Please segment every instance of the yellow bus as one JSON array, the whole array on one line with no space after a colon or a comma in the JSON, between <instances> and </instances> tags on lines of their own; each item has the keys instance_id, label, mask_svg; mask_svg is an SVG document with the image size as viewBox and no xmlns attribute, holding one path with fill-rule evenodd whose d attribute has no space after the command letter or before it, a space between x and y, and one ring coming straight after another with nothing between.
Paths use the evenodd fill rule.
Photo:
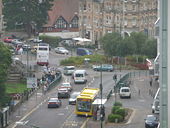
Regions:
<instances>
[{"instance_id":1,"label":"yellow bus","mask_svg":"<svg viewBox=\"0 0 170 128\"><path fill-rule=\"evenodd\" d=\"M78 115L92 116L93 114L93 108L92 104L93 102L97 97L100 90L97 88L88 88L90 87L86 88L88 87L84 88L81 92L79 96L77 96L76 104L76 108L75 113Z\"/></svg>"}]
</instances>

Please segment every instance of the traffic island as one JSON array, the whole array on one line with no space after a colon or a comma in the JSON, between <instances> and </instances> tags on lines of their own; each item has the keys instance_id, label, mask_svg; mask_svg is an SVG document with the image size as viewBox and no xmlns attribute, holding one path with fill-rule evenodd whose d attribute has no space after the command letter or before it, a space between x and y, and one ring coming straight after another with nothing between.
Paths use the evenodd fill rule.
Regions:
<instances>
[{"instance_id":1,"label":"traffic island","mask_svg":"<svg viewBox=\"0 0 170 128\"><path fill-rule=\"evenodd\" d=\"M112 113L108 114L106 122L106 125L115 125L119 124L118 125L122 124L126 124L128 123L133 111L133 110L129 108L125 108L121 106L123 105L119 102L116 102L112 108L111 107L111 112Z\"/></svg>"}]
</instances>

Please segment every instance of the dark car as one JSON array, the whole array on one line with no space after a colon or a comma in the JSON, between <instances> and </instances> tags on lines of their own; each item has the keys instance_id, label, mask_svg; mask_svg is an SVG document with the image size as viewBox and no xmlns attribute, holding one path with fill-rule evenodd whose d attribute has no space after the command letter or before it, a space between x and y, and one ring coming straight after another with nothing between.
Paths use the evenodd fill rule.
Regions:
<instances>
[{"instance_id":1,"label":"dark car","mask_svg":"<svg viewBox=\"0 0 170 128\"><path fill-rule=\"evenodd\" d=\"M159 121L158 123L158 118L154 115L147 115L146 119L145 120L145 128L157 128Z\"/></svg>"},{"instance_id":2,"label":"dark car","mask_svg":"<svg viewBox=\"0 0 170 128\"><path fill-rule=\"evenodd\" d=\"M62 88L58 88L58 98L69 98L70 96L70 90L69 92L68 88L66 88L60 87Z\"/></svg>"},{"instance_id":3,"label":"dark car","mask_svg":"<svg viewBox=\"0 0 170 128\"><path fill-rule=\"evenodd\" d=\"M50 98L48 102L48 108L56 108L61 106L62 104L61 100L57 98Z\"/></svg>"},{"instance_id":4,"label":"dark car","mask_svg":"<svg viewBox=\"0 0 170 128\"><path fill-rule=\"evenodd\" d=\"M80 95L80 92L73 92L70 96L69 101L70 106L71 105L76 104L76 100L78 95Z\"/></svg>"},{"instance_id":5,"label":"dark car","mask_svg":"<svg viewBox=\"0 0 170 128\"><path fill-rule=\"evenodd\" d=\"M112 65L108 64L101 64L103 65L93 66L93 70L96 71L108 71L112 72L114 70Z\"/></svg>"}]
</instances>

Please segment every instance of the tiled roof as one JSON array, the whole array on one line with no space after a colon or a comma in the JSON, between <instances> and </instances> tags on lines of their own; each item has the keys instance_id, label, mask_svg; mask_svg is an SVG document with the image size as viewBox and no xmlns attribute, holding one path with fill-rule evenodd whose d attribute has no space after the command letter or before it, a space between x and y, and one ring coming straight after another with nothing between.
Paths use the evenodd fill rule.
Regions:
<instances>
[{"instance_id":1,"label":"tiled roof","mask_svg":"<svg viewBox=\"0 0 170 128\"><path fill-rule=\"evenodd\" d=\"M78 13L78 8L79 4L78 1L80 0L54 0L53 2L53 6L49 12L48 13L49 19L47 24L43 26L45 27L52 26L59 17L61 16L68 22L70 22L76 13L77 15Z\"/></svg>"}]
</instances>

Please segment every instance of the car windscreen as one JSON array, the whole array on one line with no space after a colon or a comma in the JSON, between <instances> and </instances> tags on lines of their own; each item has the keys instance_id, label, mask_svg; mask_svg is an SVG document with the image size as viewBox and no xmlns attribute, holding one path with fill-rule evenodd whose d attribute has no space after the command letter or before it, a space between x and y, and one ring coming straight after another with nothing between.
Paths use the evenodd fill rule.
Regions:
<instances>
[{"instance_id":1,"label":"car windscreen","mask_svg":"<svg viewBox=\"0 0 170 128\"><path fill-rule=\"evenodd\" d=\"M83 77L85 75L81 74L75 74L75 77Z\"/></svg>"},{"instance_id":2,"label":"car windscreen","mask_svg":"<svg viewBox=\"0 0 170 128\"><path fill-rule=\"evenodd\" d=\"M125 92L129 92L131 90L127 89L123 89L120 91Z\"/></svg>"}]
</instances>

